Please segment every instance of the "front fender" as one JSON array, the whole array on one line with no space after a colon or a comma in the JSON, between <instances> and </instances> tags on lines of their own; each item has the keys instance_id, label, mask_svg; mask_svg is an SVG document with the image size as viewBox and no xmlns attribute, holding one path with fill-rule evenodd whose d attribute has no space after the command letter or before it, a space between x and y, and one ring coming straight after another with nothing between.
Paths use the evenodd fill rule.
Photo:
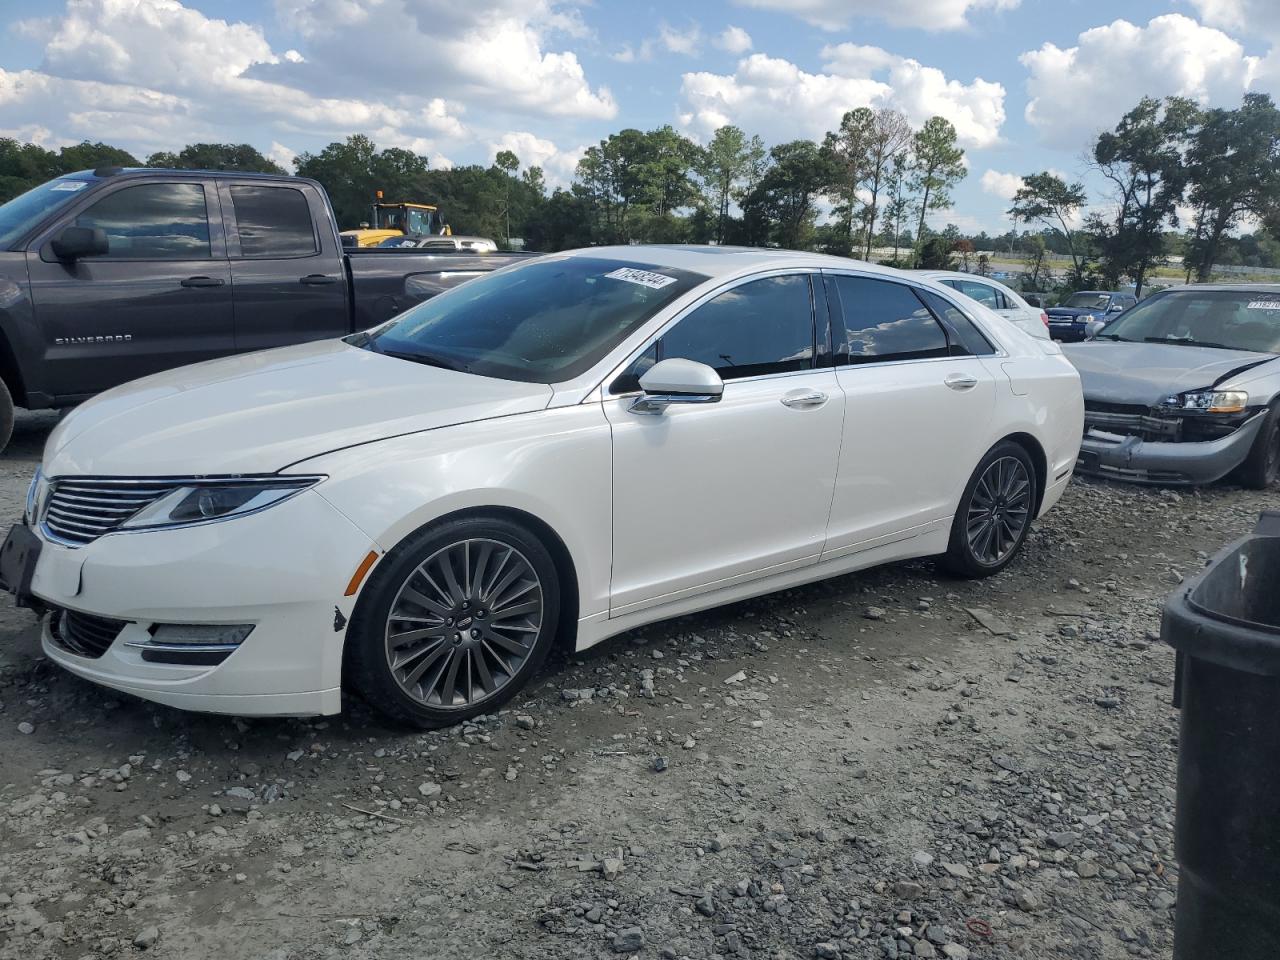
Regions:
<instances>
[{"instance_id":1,"label":"front fender","mask_svg":"<svg viewBox=\"0 0 1280 960\"><path fill-rule=\"evenodd\" d=\"M32 409L50 406L52 399L45 391L43 372L44 339L36 318L34 306L31 300L25 253L18 251L0 252L0 370L14 397L15 403Z\"/></svg>"},{"instance_id":2,"label":"front fender","mask_svg":"<svg viewBox=\"0 0 1280 960\"><path fill-rule=\"evenodd\" d=\"M316 457L293 465L289 472L326 474L328 478L314 489L387 552L429 522L462 510L493 507L524 511L548 525L563 541L577 572L580 617L607 612L612 550L612 453L609 425L598 402L470 423L379 441Z\"/></svg>"}]
</instances>

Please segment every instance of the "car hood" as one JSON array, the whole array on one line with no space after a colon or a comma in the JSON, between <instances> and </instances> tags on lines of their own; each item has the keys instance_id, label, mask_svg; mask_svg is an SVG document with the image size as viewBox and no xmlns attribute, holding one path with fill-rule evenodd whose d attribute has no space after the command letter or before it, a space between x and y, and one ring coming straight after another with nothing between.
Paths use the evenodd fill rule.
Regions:
<instances>
[{"instance_id":1,"label":"car hood","mask_svg":"<svg viewBox=\"0 0 1280 960\"><path fill-rule=\"evenodd\" d=\"M1045 311L1050 318L1076 319L1087 316L1096 316L1102 314L1103 310L1089 310L1082 308L1050 307Z\"/></svg>"},{"instance_id":2,"label":"car hood","mask_svg":"<svg viewBox=\"0 0 1280 960\"><path fill-rule=\"evenodd\" d=\"M374 353L332 340L237 356L168 371L129 383L100 395L72 413L50 434L43 467L46 475L140 476L263 473L339 448L408 433L546 408L554 392L548 385L487 378L435 368Z\"/></svg>"},{"instance_id":3,"label":"car hood","mask_svg":"<svg viewBox=\"0 0 1280 960\"><path fill-rule=\"evenodd\" d=\"M1063 346L1063 353L1078 369L1086 399L1109 402L1155 406L1171 395L1213 386L1229 376L1261 363L1278 359L1273 354L1157 343L1132 343L1113 341L1092 341Z\"/></svg>"}]
</instances>

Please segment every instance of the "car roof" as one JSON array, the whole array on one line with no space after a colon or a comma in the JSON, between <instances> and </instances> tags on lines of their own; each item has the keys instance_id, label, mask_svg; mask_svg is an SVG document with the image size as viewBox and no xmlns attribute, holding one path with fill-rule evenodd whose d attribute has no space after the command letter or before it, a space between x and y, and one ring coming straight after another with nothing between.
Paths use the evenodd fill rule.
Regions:
<instances>
[{"instance_id":1,"label":"car roof","mask_svg":"<svg viewBox=\"0 0 1280 960\"><path fill-rule=\"evenodd\" d=\"M1162 288L1159 292L1195 290L1206 291L1247 292L1258 292L1272 294L1280 294L1280 283L1223 283L1221 284L1182 284Z\"/></svg>"},{"instance_id":2,"label":"car roof","mask_svg":"<svg viewBox=\"0 0 1280 960\"><path fill-rule=\"evenodd\" d=\"M980 282L986 282L1005 287L1003 283L995 278L961 271L926 269L913 269L906 272L928 277L942 277L973 280Z\"/></svg>"},{"instance_id":3,"label":"car roof","mask_svg":"<svg viewBox=\"0 0 1280 960\"><path fill-rule=\"evenodd\" d=\"M908 272L849 258L782 249L683 244L640 244L581 248L565 251L564 255L614 260L630 263L689 270L711 277L715 277L772 268L851 269L891 277L903 277Z\"/></svg>"}]
</instances>

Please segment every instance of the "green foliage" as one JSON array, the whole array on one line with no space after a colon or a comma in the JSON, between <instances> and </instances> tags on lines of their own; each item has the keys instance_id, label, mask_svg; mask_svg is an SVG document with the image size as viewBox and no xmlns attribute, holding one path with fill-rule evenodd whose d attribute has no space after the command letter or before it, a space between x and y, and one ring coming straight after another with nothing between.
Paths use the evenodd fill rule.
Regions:
<instances>
[{"instance_id":1,"label":"green foliage","mask_svg":"<svg viewBox=\"0 0 1280 960\"><path fill-rule=\"evenodd\" d=\"M812 239L817 199L832 180L834 172L829 159L813 141L796 140L777 145L770 150L770 165L757 186L743 202L744 218L751 217L769 224L768 241L781 247L791 249L804 249Z\"/></svg>"},{"instance_id":2,"label":"green foliage","mask_svg":"<svg viewBox=\"0 0 1280 960\"><path fill-rule=\"evenodd\" d=\"M709 233L706 239L714 239L718 244L725 241L732 203L742 201L762 175L766 152L760 136L747 137L737 126L726 125L717 129L711 141L701 155L697 169L701 184L704 210L711 211L707 226L714 222L709 232L704 225L700 228L702 233ZM696 233L700 230L698 224L694 224Z\"/></svg>"},{"instance_id":3,"label":"green foliage","mask_svg":"<svg viewBox=\"0 0 1280 960\"><path fill-rule=\"evenodd\" d=\"M87 142L62 148L56 153L32 143L21 143L11 138L0 138L0 204L50 179L68 173L107 166L139 166L138 160L126 151L105 144Z\"/></svg>"},{"instance_id":4,"label":"green foliage","mask_svg":"<svg viewBox=\"0 0 1280 960\"><path fill-rule=\"evenodd\" d=\"M1080 258L1076 248L1075 233L1068 223L1086 203L1086 195L1082 183L1067 184L1061 177L1047 171L1028 175L1023 178L1023 185L1015 192L1013 205L1008 212L1016 221L1038 222L1051 231L1060 233L1072 258L1074 268L1078 271L1080 267ZM1046 244L1043 240L1040 245L1042 252Z\"/></svg>"},{"instance_id":5,"label":"green foliage","mask_svg":"<svg viewBox=\"0 0 1280 960\"><path fill-rule=\"evenodd\" d=\"M953 125L943 117L936 116L929 119L913 137L909 184L912 190L920 195L916 245L921 246L924 235L926 214L931 210L948 208L951 204L950 190L965 176L964 151L957 144L957 134ZM923 253L922 249L917 256L917 263L922 262Z\"/></svg>"},{"instance_id":6,"label":"green foliage","mask_svg":"<svg viewBox=\"0 0 1280 960\"><path fill-rule=\"evenodd\" d=\"M209 143L199 143L186 146L179 153L157 152L147 158L146 166L179 169L206 170L225 170L241 172L257 172L284 175L286 171L249 144Z\"/></svg>"}]
</instances>

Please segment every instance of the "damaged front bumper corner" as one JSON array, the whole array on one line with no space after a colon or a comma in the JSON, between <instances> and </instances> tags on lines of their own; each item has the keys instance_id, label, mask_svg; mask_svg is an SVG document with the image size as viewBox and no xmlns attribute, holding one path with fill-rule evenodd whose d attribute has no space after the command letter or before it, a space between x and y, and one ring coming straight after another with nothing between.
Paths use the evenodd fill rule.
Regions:
<instances>
[{"instance_id":1,"label":"damaged front bumper corner","mask_svg":"<svg viewBox=\"0 0 1280 960\"><path fill-rule=\"evenodd\" d=\"M1256 414L1227 436L1210 441L1184 442L1147 441L1137 437L1111 433L1097 428L1086 428L1075 470L1080 473L1139 483L1178 485L1199 485L1212 483L1228 475L1246 459L1267 414L1263 411Z\"/></svg>"}]
</instances>

